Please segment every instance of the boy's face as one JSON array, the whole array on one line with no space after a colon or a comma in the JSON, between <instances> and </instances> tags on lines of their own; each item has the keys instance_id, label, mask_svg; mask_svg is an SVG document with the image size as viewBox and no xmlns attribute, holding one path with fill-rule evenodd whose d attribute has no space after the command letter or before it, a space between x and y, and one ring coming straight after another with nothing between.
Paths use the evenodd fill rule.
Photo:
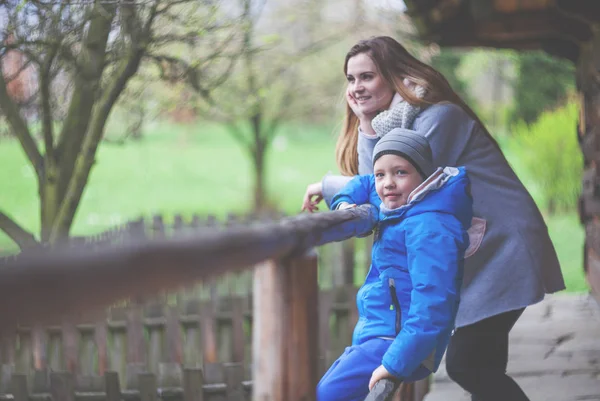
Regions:
<instances>
[{"instance_id":1,"label":"boy's face","mask_svg":"<svg viewBox=\"0 0 600 401\"><path fill-rule=\"evenodd\" d=\"M410 193L422 183L423 179L420 174L410 162L401 156L390 154L381 156L377 159L374 165L374 170L376 189L377 193L385 206L389 209L394 209L406 204Z\"/></svg>"}]
</instances>

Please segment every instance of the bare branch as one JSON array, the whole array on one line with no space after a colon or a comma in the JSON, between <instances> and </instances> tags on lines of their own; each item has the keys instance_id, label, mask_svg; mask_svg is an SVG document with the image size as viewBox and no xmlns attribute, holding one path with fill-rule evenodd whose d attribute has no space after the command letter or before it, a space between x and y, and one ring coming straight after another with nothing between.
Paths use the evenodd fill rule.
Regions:
<instances>
[{"instance_id":1,"label":"bare branch","mask_svg":"<svg viewBox=\"0 0 600 401\"><path fill-rule=\"evenodd\" d=\"M39 244L33 235L24 229L8 216L0 210L0 230L4 231L19 247L21 250L34 247L39 246Z\"/></svg>"},{"instance_id":2,"label":"bare branch","mask_svg":"<svg viewBox=\"0 0 600 401\"><path fill-rule=\"evenodd\" d=\"M50 242L55 243L70 226L78 205L90 172L95 160L96 151L102 137L109 114L119 97L125 89L129 80L138 70L142 57L146 50L143 42L134 42L127 58L123 59L113 78L97 103L89 125L90 132L86 135L81 150L78 154L76 162L76 168L69 181L65 196L61 203L50 234ZM133 20L137 18L135 14L135 9L130 9L131 14L127 18L131 18L129 27L131 34L136 35L141 34L134 31L139 28ZM150 16L144 29L150 29L156 10L156 3Z\"/></svg>"},{"instance_id":3,"label":"bare branch","mask_svg":"<svg viewBox=\"0 0 600 401\"><path fill-rule=\"evenodd\" d=\"M227 123L225 126L227 130L234 139L241 145L245 148L248 148L252 146L252 142L247 138L244 135L242 131L234 121Z\"/></svg>"},{"instance_id":4,"label":"bare branch","mask_svg":"<svg viewBox=\"0 0 600 401\"><path fill-rule=\"evenodd\" d=\"M6 83L2 74L0 71L0 108L7 119L14 133L17 137L19 141L38 177L42 177L43 171L43 159L26 123L21 114L18 107L8 93Z\"/></svg>"}]
</instances>

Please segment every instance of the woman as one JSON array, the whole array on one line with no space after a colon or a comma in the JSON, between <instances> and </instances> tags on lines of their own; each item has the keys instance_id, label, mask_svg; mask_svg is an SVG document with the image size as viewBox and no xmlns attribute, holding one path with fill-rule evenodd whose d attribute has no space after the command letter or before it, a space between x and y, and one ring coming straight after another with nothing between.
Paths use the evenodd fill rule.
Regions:
<instances>
[{"instance_id":1,"label":"woman","mask_svg":"<svg viewBox=\"0 0 600 401\"><path fill-rule=\"evenodd\" d=\"M449 376L479 401L501 400L524 401L528 399L518 385L506 374L509 332L526 307L542 300L545 293L552 293L565 288L557 257L541 214L528 192L510 167L496 142L473 112L452 89L441 74L412 56L394 38L376 37L358 43L347 54L343 70L348 80L346 117L336 148L336 159L341 172L346 176L372 173L371 155L378 138L375 128L391 119L402 120L403 127L413 129L424 134L431 144L435 166L465 166L470 177L474 216L485 220L485 234L476 252L465 261L464 277L455 331L450 341L446 356L446 365ZM328 204L334 195L351 177L326 176L322 181L308 186L302 205L303 210L313 211L323 198Z\"/></svg>"}]
</instances>

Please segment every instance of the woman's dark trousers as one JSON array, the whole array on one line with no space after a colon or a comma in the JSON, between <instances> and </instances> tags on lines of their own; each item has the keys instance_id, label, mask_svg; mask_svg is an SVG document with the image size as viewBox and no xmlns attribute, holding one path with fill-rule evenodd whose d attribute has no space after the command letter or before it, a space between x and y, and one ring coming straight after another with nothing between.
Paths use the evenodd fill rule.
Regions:
<instances>
[{"instance_id":1,"label":"woman's dark trousers","mask_svg":"<svg viewBox=\"0 0 600 401\"><path fill-rule=\"evenodd\" d=\"M523 312L524 308L496 315L473 324L456 329L450 340L446 356L446 366L449 377L472 395L472 401L530 401L515 381L506 374L508 359L509 332Z\"/></svg>"}]
</instances>

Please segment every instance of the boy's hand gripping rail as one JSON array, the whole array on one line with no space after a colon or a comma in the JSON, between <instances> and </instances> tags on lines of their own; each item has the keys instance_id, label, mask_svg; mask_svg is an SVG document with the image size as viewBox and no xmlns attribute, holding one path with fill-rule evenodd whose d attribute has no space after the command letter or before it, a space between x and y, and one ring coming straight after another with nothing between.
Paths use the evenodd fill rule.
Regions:
<instances>
[{"instance_id":1,"label":"boy's hand gripping rail","mask_svg":"<svg viewBox=\"0 0 600 401\"><path fill-rule=\"evenodd\" d=\"M367 396L364 401L391 401L393 397L401 383L401 381L395 380L386 379L382 379L377 382Z\"/></svg>"}]
</instances>

